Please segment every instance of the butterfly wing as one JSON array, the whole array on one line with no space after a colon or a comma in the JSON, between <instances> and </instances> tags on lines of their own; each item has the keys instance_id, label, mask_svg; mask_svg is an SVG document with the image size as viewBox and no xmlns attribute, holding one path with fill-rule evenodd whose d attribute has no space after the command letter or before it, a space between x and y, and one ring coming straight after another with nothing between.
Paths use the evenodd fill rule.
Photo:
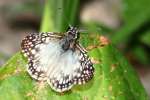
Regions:
<instances>
[{"instance_id":1,"label":"butterfly wing","mask_svg":"<svg viewBox=\"0 0 150 100\"><path fill-rule=\"evenodd\" d=\"M80 53L78 54L80 55L79 59L80 65L80 69L76 69L78 73L74 78L73 80L74 84L84 84L90 80L91 80L93 76L94 70L93 64L87 54L87 52L81 44L76 44L77 49Z\"/></svg>"},{"instance_id":2,"label":"butterfly wing","mask_svg":"<svg viewBox=\"0 0 150 100\"><path fill-rule=\"evenodd\" d=\"M45 51L47 47L47 44L50 43L49 47L50 49L47 50L49 50L51 54L49 55L51 55L54 51L50 48L52 47L52 48L56 46L54 45L58 43L56 42L60 40L59 39L63 36L57 35L54 33L48 32L50 33L42 33L38 34L34 33L30 34L23 39L21 44L22 52L28 59L28 65L27 70L31 77L32 77L37 80L46 80L47 76L46 74L47 68L46 66L45 68L45 66L48 61L46 58L48 58L48 57ZM44 59L45 61L41 60ZM51 52L51 50L53 51Z\"/></svg>"},{"instance_id":3,"label":"butterfly wing","mask_svg":"<svg viewBox=\"0 0 150 100\"><path fill-rule=\"evenodd\" d=\"M83 84L92 79L94 70L93 65L86 53L85 49L79 44L75 44L77 45L75 49L75 51L69 50L65 52L61 53L62 54L58 57L60 58L56 60L57 64L55 64L55 68L49 75L49 76L48 80L47 80L50 85L52 89L58 92L63 92L68 90L71 89L72 86L76 84Z\"/></svg>"},{"instance_id":4,"label":"butterfly wing","mask_svg":"<svg viewBox=\"0 0 150 100\"><path fill-rule=\"evenodd\" d=\"M28 57L28 65L27 70L31 77L32 77L37 80L47 80L47 81L50 85L52 89L58 92L63 92L68 90L71 89L72 86L76 84L81 84L85 83L90 80L93 76L93 72L94 70L93 65L90 60L86 53L86 51L81 45L77 43L75 47L75 50L69 50L65 51L62 49L62 45L61 43L63 39L62 40L62 36L58 35L57 35L54 33L50 33L44 34L46 33L42 33L40 34L31 34L26 37L21 43L22 51L24 54L24 55Z\"/></svg>"},{"instance_id":5,"label":"butterfly wing","mask_svg":"<svg viewBox=\"0 0 150 100\"><path fill-rule=\"evenodd\" d=\"M52 70L48 70L52 72L49 72L49 76L48 80L47 80L50 85L52 89L58 92L63 92L68 90L72 88L71 87L74 85L73 81L74 75L73 77L74 73L75 67L79 67L80 65L80 64L77 59L78 59L78 55L75 53L71 51L73 50L67 50L69 51L61 52L60 56L56 59L55 58L55 62L53 62L53 64L55 68Z\"/></svg>"}]
</instances>

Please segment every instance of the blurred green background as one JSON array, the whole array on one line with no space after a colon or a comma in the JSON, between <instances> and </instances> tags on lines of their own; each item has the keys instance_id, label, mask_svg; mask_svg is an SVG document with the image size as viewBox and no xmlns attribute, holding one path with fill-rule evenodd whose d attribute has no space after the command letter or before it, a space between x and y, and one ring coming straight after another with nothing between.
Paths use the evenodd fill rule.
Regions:
<instances>
[{"instance_id":1,"label":"blurred green background","mask_svg":"<svg viewBox=\"0 0 150 100\"><path fill-rule=\"evenodd\" d=\"M137 1L129 0L80 0L80 2L76 2L72 0L73 4L78 8L77 12L73 6L69 7L73 10L72 14L68 13L67 8L59 8L51 11L51 13L55 13L54 20L49 19L47 20L41 20L49 15L45 12L47 16L43 16L43 9L47 9L44 5L44 0L1 0L0 3L0 66L4 64L11 56L20 50L20 41L27 33L43 31L63 31L67 28L68 24L75 25L80 28L84 30L88 30L90 26L95 28L94 31L90 30L91 33L95 31L103 35L107 36L111 41L128 59L130 63L134 66L138 73L142 82L149 94L150 94L150 11L149 7L150 3L150 0L135 0ZM41 23L50 23L50 29L46 29ZM62 22L58 20L63 20L66 24L62 26ZM73 20L75 17L77 21L73 22ZM62 4L61 0L57 5ZM52 25L55 21L55 27ZM79 7L74 4L79 4ZM76 12L77 14L79 16L76 16Z\"/></svg>"}]
</instances>

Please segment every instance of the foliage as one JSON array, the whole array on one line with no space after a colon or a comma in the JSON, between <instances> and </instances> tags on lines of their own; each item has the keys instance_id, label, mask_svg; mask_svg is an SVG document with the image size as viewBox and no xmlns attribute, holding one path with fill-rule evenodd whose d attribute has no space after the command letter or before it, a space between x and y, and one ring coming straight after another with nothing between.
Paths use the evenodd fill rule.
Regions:
<instances>
[{"instance_id":1,"label":"foliage","mask_svg":"<svg viewBox=\"0 0 150 100\"><path fill-rule=\"evenodd\" d=\"M123 5L122 9L123 9L122 15L123 25L118 30L117 29L113 35L111 35L112 42L117 45L121 45L120 44L127 46L126 47L127 52L132 52L133 56L135 56L135 57L140 63L145 64L149 64L150 66L149 60L150 62L150 55L147 48L150 48L149 42L150 38L149 40L150 32L149 34L150 16L150 9L149 11L150 0L135 0L137 1L129 0L123 0ZM140 51L138 53L133 50L139 50L140 48ZM147 56L144 56L145 54ZM142 55L143 53L144 55ZM144 59L141 59L142 58Z\"/></svg>"},{"instance_id":2,"label":"foliage","mask_svg":"<svg viewBox=\"0 0 150 100\"><path fill-rule=\"evenodd\" d=\"M41 83L34 80L30 77L26 71L26 66L27 62L21 53L18 53L11 58L4 66L0 68L0 89L1 93L0 95L0 99L11 100L9 99L18 100L22 100L26 99L33 100L49 100L47 99L56 100L148 100L148 97L136 73L132 67L122 55L107 41L102 41L100 35L95 33L91 34L83 33L81 36L81 42L86 48L95 47L89 50L89 55L93 60L95 69L95 73L94 77L91 81L84 85L76 86L70 91L63 93L57 93L51 90L50 86L46 83ZM70 0L48 0L44 3L46 4L45 8L42 22L41 31L65 31L66 27L67 27L68 23L75 25L77 12L77 9L79 5L79 0L74 1ZM60 9L61 13L56 9ZM68 22L65 21L66 18Z\"/></svg>"},{"instance_id":3,"label":"foliage","mask_svg":"<svg viewBox=\"0 0 150 100\"><path fill-rule=\"evenodd\" d=\"M22 54L18 53L7 62L0 70L0 91L4 91L0 93L0 99L11 100L9 99L18 100L30 99L41 100L45 100L49 99L54 100L69 100L67 99L76 100L86 99L91 100L102 100L106 99L111 100L148 100L148 97L135 72L132 68L131 66L126 60L111 44L105 46L94 49L89 52L90 56L97 62L94 66L95 68L95 72L94 79L85 85L79 86L74 87L71 91L64 93L60 94L53 91L51 89L47 83L43 84L35 81L27 74L26 69L26 61ZM90 39L85 36L86 38L81 39L85 41L81 41L83 42L88 41Z\"/></svg>"}]
</instances>

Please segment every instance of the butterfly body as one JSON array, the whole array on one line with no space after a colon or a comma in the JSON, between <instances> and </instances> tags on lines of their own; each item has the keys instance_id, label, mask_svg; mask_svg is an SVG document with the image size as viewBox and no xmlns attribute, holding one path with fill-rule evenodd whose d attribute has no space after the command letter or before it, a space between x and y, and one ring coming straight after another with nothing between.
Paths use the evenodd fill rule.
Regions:
<instances>
[{"instance_id":1,"label":"butterfly body","mask_svg":"<svg viewBox=\"0 0 150 100\"><path fill-rule=\"evenodd\" d=\"M86 53L87 53L85 49L79 44L78 40L79 36L78 32L76 28L71 27L65 34L64 36L61 35L57 35L57 33L52 32L36 34L30 34L23 39L21 45L23 54L28 58L28 65L27 70L31 77L37 80L42 81L47 81L52 89L57 92L63 92L68 90L72 88L73 85L78 84L83 84L87 82L92 79L94 70L93 65Z\"/></svg>"}]
</instances>

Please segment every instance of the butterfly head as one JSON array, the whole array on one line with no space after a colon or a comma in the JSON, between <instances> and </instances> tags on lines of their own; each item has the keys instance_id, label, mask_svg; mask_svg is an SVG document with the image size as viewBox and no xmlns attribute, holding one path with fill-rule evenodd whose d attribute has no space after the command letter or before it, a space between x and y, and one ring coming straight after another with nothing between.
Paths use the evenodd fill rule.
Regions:
<instances>
[{"instance_id":1,"label":"butterfly head","mask_svg":"<svg viewBox=\"0 0 150 100\"><path fill-rule=\"evenodd\" d=\"M65 50L65 51L69 49L72 49L73 51L75 44L76 44L79 37L79 33L76 27L69 27L63 39L62 38L62 42L61 42L63 50Z\"/></svg>"},{"instance_id":2,"label":"butterfly head","mask_svg":"<svg viewBox=\"0 0 150 100\"><path fill-rule=\"evenodd\" d=\"M77 40L79 37L79 33L77 28L75 27L70 26L67 31L67 34L66 34L69 40Z\"/></svg>"}]
</instances>

